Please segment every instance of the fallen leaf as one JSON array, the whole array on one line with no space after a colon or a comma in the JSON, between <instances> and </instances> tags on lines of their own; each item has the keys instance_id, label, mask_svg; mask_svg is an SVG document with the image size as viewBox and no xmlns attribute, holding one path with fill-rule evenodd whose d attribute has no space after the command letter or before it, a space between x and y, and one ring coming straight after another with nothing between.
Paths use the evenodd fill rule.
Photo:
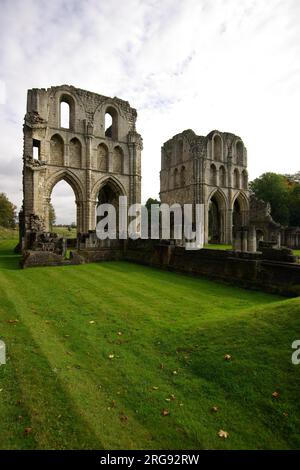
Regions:
<instances>
[{"instance_id":1,"label":"fallen leaf","mask_svg":"<svg viewBox=\"0 0 300 470\"><path fill-rule=\"evenodd\" d=\"M118 331L120 332L116 333L120 336L122 335L122 332Z\"/></svg>"},{"instance_id":2,"label":"fallen leaf","mask_svg":"<svg viewBox=\"0 0 300 470\"><path fill-rule=\"evenodd\" d=\"M220 438L227 439L229 437L229 433L223 430L220 430L218 433L218 435Z\"/></svg>"},{"instance_id":3,"label":"fallen leaf","mask_svg":"<svg viewBox=\"0 0 300 470\"><path fill-rule=\"evenodd\" d=\"M288 416L288 412L283 412L283 416L287 417Z\"/></svg>"},{"instance_id":4,"label":"fallen leaf","mask_svg":"<svg viewBox=\"0 0 300 470\"><path fill-rule=\"evenodd\" d=\"M161 414L163 415L161 416L168 416L170 413L168 409L163 409Z\"/></svg>"},{"instance_id":5,"label":"fallen leaf","mask_svg":"<svg viewBox=\"0 0 300 470\"><path fill-rule=\"evenodd\" d=\"M154 389L152 390L159 390L159 387L155 386L151 387Z\"/></svg>"},{"instance_id":6,"label":"fallen leaf","mask_svg":"<svg viewBox=\"0 0 300 470\"><path fill-rule=\"evenodd\" d=\"M211 409L212 412L218 412L219 409L218 406L213 406Z\"/></svg>"},{"instance_id":7,"label":"fallen leaf","mask_svg":"<svg viewBox=\"0 0 300 470\"><path fill-rule=\"evenodd\" d=\"M123 413L120 413L119 417L122 423L123 421L124 423L128 421L128 417L122 412Z\"/></svg>"},{"instance_id":8,"label":"fallen leaf","mask_svg":"<svg viewBox=\"0 0 300 470\"><path fill-rule=\"evenodd\" d=\"M176 401L176 396L173 394L171 394L170 397L170 399L174 401L175 399Z\"/></svg>"},{"instance_id":9,"label":"fallen leaf","mask_svg":"<svg viewBox=\"0 0 300 470\"><path fill-rule=\"evenodd\" d=\"M96 321L93 320L89 321L89 324L94 324L95 322Z\"/></svg>"},{"instance_id":10,"label":"fallen leaf","mask_svg":"<svg viewBox=\"0 0 300 470\"><path fill-rule=\"evenodd\" d=\"M113 359L114 358L114 354L110 354L108 357L109 359Z\"/></svg>"},{"instance_id":11,"label":"fallen leaf","mask_svg":"<svg viewBox=\"0 0 300 470\"><path fill-rule=\"evenodd\" d=\"M224 359L228 361L231 360L231 355L227 354L225 354L224 357Z\"/></svg>"},{"instance_id":12,"label":"fallen leaf","mask_svg":"<svg viewBox=\"0 0 300 470\"><path fill-rule=\"evenodd\" d=\"M169 398L164 399L168 402L170 402L172 400Z\"/></svg>"},{"instance_id":13,"label":"fallen leaf","mask_svg":"<svg viewBox=\"0 0 300 470\"><path fill-rule=\"evenodd\" d=\"M24 429L24 433L27 435L31 433L32 432L32 428L30 427L28 427Z\"/></svg>"},{"instance_id":14,"label":"fallen leaf","mask_svg":"<svg viewBox=\"0 0 300 470\"><path fill-rule=\"evenodd\" d=\"M272 397L277 398L281 397L280 396L280 393L276 391L275 390L272 394Z\"/></svg>"},{"instance_id":15,"label":"fallen leaf","mask_svg":"<svg viewBox=\"0 0 300 470\"><path fill-rule=\"evenodd\" d=\"M13 320L8 320L7 323L14 324L19 322L19 320L15 319Z\"/></svg>"}]
</instances>

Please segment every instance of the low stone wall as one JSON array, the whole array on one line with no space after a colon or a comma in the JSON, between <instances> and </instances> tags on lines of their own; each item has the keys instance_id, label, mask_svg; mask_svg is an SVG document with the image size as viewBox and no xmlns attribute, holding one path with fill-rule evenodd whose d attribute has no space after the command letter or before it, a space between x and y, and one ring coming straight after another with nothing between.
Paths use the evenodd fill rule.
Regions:
<instances>
[{"instance_id":1,"label":"low stone wall","mask_svg":"<svg viewBox=\"0 0 300 470\"><path fill-rule=\"evenodd\" d=\"M289 251L277 250L272 259L272 254L269 249L265 253L252 253L206 249L189 251L181 247L165 243L160 243L156 240L129 240L126 245L121 246L117 249L113 248L87 249L72 252L69 260L64 259L61 255L49 252L33 251L27 251L23 258L22 266L25 268L37 266L48 266L71 265L94 262L99 262L113 260L126 260L132 262L156 267L186 274L204 276L212 279L219 280L238 286L289 296L300 296L300 265Z\"/></svg>"},{"instance_id":2,"label":"low stone wall","mask_svg":"<svg viewBox=\"0 0 300 470\"><path fill-rule=\"evenodd\" d=\"M75 265L82 264L85 262L84 258L79 255L79 254L75 252L71 252L70 259L66 259L61 255L51 252L45 251L41 251L27 250L23 255L21 262L21 267L24 268L47 266L54 266Z\"/></svg>"},{"instance_id":3,"label":"low stone wall","mask_svg":"<svg viewBox=\"0 0 300 470\"><path fill-rule=\"evenodd\" d=\"M228 251L205 249L194 251L188 251L181 247L156 244L151 241L130 241L126 250L125 259L129 261L166 269L187 274L204 276L209 278L226 282L237 286L261 290L272 293L288 296L296 296L300 295L300 264L295 262L272 261L264 259L262 253L244 253ZM276 257L280 258L278 252Z\"/></svg>"}]
</instances>

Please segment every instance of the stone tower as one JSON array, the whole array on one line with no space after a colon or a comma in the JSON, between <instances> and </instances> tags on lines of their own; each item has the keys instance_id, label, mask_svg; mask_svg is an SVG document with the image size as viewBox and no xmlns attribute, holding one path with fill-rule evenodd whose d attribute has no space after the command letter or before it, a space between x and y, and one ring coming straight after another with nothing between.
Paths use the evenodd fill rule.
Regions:
<instances>
[{"instance_id":1,"label":"stone tower","mask_svg":"<svg viewBox=\"0 0 300 470\"><path fill-rule=\"evenodd\" d=\"M127 195L129 204L139 203L141 198L141 161L142 139L136 130L137 112L127 102L115 97L111 98L66 85L42 89L32 89L27 92L27 110L24 121L23 184L23 206L20 218L20 227L22 247L28 247L31 232L49 231L49 205L53 188L59 181L64 180L71 186L74 191L77 209L77 232L82 234L96 229L96 207L99 201L109 202L118 200L118 195ZM67 122L62 122L63 106L67 115Z\"/></svg>"},{"instance_id":2,"label":"stone tower","mask_svg":"<svg viewBox=\"0 0 300 470\"><path fill-rule=\"evenodd\" d=\"M171 204L175 203L184 204L204 204L205 242L232 244L234 230L248 224L249 214L249 200L247 162L247 151L241 138L231 133L215 131L210 132L206 137L197 135L191 130L186 130L163 143L161 155L160 190L161 202Z\"/></svg>"}]
</instances>

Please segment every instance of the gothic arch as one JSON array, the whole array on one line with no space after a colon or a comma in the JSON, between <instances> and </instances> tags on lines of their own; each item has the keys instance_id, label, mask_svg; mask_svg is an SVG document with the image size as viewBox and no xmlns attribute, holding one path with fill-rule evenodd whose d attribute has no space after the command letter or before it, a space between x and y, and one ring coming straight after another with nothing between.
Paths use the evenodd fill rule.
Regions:
<instances>
[{"instance_id":1,"label":"gothic arch","mask_svg":"<svg viewBox=\"0 0 300 470\"><path fill-rule=\"evenodd\" d=\"M225 194L219 189L215 189L217 190L212 191L208 199L207 208L207 233L209 242L218 244L221 243L225 243L226 239L226 218L228 203Z\"/></svg>"},{"instance_id":2,"label":"gothic arch","mask_svg":"<svg viewBox=\"0 0 300 470\"><path fill-rule=\"evenodd\" d=\"M48 178L45 183L44 204L44 210L46 225L49 225L48 215L49 213L49 205L51 200L51 196L53 189L57 183L64 180L69 184L73 191L75 196L75 200L77 208L77 233L82 232L84 225L85 216L84 209L84 191L82 187L81 182L77 176L69 170L60 170Z\"/></svg>"},{"instance_id":3,"label":"gothic arch","mask_svg":"<svg viewBox=\"0 0 300 470\"><path fill-rule=\"evenodd\" d=\"M249 201L248 197L246 193L242 191L238 191L233 197L231 207L231 209L233 209L235 201L238 200L239 204L241 205L241 209L244 211L248 211L249 209Z\"/></svg>"},{"instance_id":4,"label":"gothic arch","mask_svg":"<svg viewBox=\"0 0 300 470\"><path fill-rule=\"evenodd\" d=\"M53 174L46 180L45 187L45 198L50 198L53 189L56 184L60 181L64 180L70 185L74 192L77 202L82 201L84 197L84 191L82 187L80 179L72 172L67 169L63 169Z\"/></svg>"},{"instance_id":5,"label":"gothic arch","mask_svg":"<svg viewBox=\"0 0 300 470\"><path fill-rule=\"evenodd\" d=\"M51 136L49 144L50 144L50 164L54 165L63 166L64 164L64 140L60 134L56 133Z\"/></svg>"},{"instance_id":6,"label":"gothic arch","mask_svg":"<svg viewBox=\"0 0 300 470\"><path fill-rule=\"evenodd\" d=\"M126 196L127 194L125 189L121 182L116 178L113 176L105 176L96 182L93 187L91 193L91 198L95 203L97 200L97 196L100 190L107 184L111 185L111 186L118 194L122 196Z\"/></svg>"}]
</instances>

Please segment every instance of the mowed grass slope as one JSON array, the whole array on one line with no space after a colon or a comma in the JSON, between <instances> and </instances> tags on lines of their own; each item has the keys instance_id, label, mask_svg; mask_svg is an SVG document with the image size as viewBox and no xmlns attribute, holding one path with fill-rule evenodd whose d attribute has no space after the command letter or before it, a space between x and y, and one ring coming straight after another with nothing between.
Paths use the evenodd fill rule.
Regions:
<instances>
[{"instance_id":1,"label":"mowed grass slope","mask_svg":"<svg viewBox=\"0 0 300 470\"><path fill-rule=\"evenodd\" d=\"M291 364L291 341L300 338L300 299L287 299L227 286L203 279L189 277L122 262L110 262L86 265L20 270L18 264L19 258L11 252L15 242L1 241L0 246L0 337L6 342L9 358L6 366L0 366L0 449L7 449L240 449L300 449L300 367ZM230 434L226 441L216 435L221 428ZM233 357L230 361L223 360L226 353ZM279 398L271 397L274 391L279 392ZM161 415L164 409L170 411L168 416ZM219 407L217 412L210 411L213 406Z\"/></svg>"}]
</instances>

